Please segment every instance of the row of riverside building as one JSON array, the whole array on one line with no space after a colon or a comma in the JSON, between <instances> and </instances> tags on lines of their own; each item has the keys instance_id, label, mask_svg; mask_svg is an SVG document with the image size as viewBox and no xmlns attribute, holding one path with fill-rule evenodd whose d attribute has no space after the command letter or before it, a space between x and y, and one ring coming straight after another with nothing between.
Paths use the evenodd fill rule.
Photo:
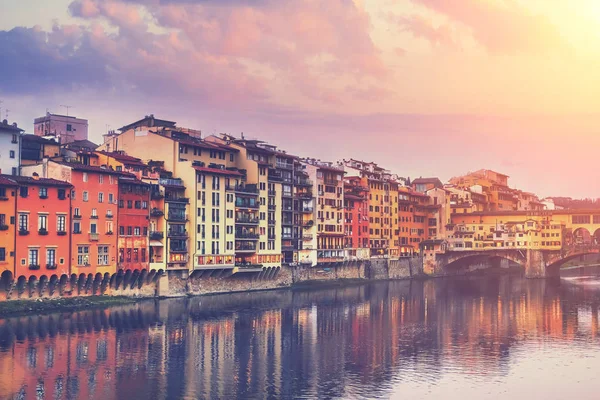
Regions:
<instances>
[{"instance_id":1,"label":"row of riverside building","mask_svg":"<svg viewBox=\"0 0 600 400\"><path fill-rule=\"evenodd\" d=\"M104 143L98 146L83 138L67 141L36 127L34 135L26 135L15 125L0 122L0 140L4 134L15 147L2 171L12 173L0 175L0 271L13 277L113 274L120 270L192 271L202 269L253 269L285 265L303 267L382 257L393 259L418 255L423 241L445 238L453 214L500 210L537 210L545 207L534 195L509 188L506 176L487 169L452 179L446 186L438 178L405 179L374 163L352 159L330 162L295 156L264 142L222 134L203 137L200 131L179 127L172 121L158 119L152 115L104 135ZM2 152L0 161L5 162L7 157Z\"/></svg>"}]
</instances>

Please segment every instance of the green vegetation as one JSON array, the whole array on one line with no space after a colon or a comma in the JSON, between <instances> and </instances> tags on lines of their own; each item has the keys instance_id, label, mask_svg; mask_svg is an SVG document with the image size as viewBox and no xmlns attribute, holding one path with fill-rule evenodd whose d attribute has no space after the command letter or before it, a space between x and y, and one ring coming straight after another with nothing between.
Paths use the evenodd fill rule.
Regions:
<instances>
[{"instance_id":1,"label":"green vegetation","mask_svg":"<svg viewBox=\"0 0 600 400\"><path fill-rule=\"evenodd\" d=\"M77 297L52 299L18 300L0 302L0 318L10 317L35 314L45 314L77 311L91 309L99 309L108 307L136 303L142 299L120 296L116 297L106 296L92 296L90 297Z\"/></svg>"}]
</instances>

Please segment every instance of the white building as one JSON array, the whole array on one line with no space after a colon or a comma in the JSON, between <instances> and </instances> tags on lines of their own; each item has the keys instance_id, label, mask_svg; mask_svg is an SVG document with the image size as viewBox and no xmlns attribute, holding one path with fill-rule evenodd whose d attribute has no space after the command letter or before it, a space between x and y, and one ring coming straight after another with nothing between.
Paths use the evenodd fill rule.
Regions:
<instances>
[{"instance_id":1,"label":"white building","mask_svg":"<svg viewBox=\"0 0 600 400\"><path fill-rule=\"evenodd\" d=\"M21 137L23 130L17 127L17 123L9 124L7 120L0 121L0 173L5 174L19 175L20 155L20 149Z\"/></svg>"}]
</instances>

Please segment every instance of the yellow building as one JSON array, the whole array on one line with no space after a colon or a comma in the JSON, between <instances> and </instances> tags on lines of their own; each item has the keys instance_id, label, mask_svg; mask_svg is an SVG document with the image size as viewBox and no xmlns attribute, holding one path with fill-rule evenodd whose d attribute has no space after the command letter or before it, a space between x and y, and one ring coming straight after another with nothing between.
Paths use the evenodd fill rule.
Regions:
<instances>
[{"instance_id":1,"label":"yellow building","mask_svg":"<svg viewBox=\"0 0 600 400\"><path fill-rule=\"evenodd\" d=\"M185 221L188 239L169 239L166 246L167 262L169 267L185 263L190 271L201 269L232 268L236 267L236 203L247 205L256 210L256 198L248 202L243 194L252 190L247 185L248 178L255 179L251 172L240 171L237 166L240 151L226 144L212 143L202 139L199 131L175 127L175 122L156 119L151 116L121 128L121 134L105 135L105 143L98 148L107 152L122 151L131 156L141 158L151 155L152 159L162 161L164 169L171 171L177 185L168 185L156 188L165 200L166 230L169 231L170 218L174 218L172 222L180 225L182 217ZM245 248L256 248L255 243L238 245ZM153 163L146 158L145 162Z\"/></svg>"}]
</instances>

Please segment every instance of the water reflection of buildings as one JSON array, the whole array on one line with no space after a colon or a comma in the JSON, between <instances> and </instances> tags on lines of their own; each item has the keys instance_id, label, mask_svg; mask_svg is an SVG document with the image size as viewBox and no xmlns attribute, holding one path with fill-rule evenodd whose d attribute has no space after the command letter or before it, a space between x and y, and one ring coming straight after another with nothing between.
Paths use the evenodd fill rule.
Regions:
<instances>
[{"instance_id":1,"label":"water reflection of buildings","mask_svg":"<svg viewBox=\"0 0 600 400\"><path fill-rule=\"evenodd\" d=\"M553 339L565 341L588 341L591 345L598 336L598 292L546 282L526 282L519 279L503 279L403 282L304 292L285 291L151 302L107 310L0 320L0 398L114 399L119 398L279 398L291 395L310 397L367 396L385 395L391 383L411 379L439 379L446 369L493 376L505 374L510 366L511 349L523 342Z\"/></svg>"}]
</instances>

